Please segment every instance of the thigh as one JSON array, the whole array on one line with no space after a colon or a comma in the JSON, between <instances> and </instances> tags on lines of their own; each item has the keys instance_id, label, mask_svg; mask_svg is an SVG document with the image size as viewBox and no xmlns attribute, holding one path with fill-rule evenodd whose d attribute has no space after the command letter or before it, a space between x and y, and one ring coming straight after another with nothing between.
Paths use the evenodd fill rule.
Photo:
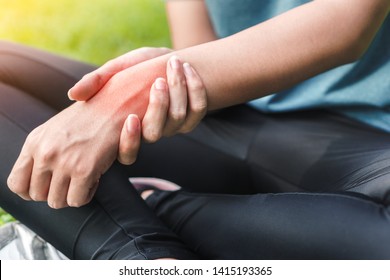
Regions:
<instances>
[{"instance_id":1,"label":"thigh","mask_svg":"<svg viewBox=\"0 0 390 280\"><path fill-rule=\"evenodd\" d=\"M197 128L191 133L161 140L157 144L146 145L142 148L138 160L130 169L131 176L154 176L171 180L191 191L221 193L289 192L293 191L328 192L347 190L363 193L373 198L381 200L389 199L387 195L390 187L390 134L377 130L335 114L323 111L296 112L278 115L263 114L245 106L237 106L207 116Z\"/></svg>"},{"instance_id":2,"label":"thigh","mask_svg":"<svg viewBox=\"0 0 390 280\"><path fill-rule=\"evenodd\" d=\"M149 197L147 201L161 219L195 250L201 256L210 259L390 259L390 231L389 206L376 202L364 195L349 192L329 193L287 193L243 195L205 194L186 193L180 192L158 192Z\"/></svg>"},{"instance_id":3,"label":"thigh","mask_svg":"<svg viewBox=\"0 0 390 280\"><path fill-rule=\"evenodd\" d=\"M45 103L56 110L61 110L70 105L71 101L67 97L67 92L82 76L96 68L96 66L84 63L30 47L14 43L4 41L0 41L0 83L13 87L31 95Z\"/></svg>"},{"instance_id":4,"label":"thigh","mask_svg":"<svg viewBox=\"0 0 390 280\"><path fill-rule=\"evenodd\" d=\"M363 193L373 198L385 201L389 199L388 194L390 187L390 134L372 128L332 113L324 111L312 111L310 112L298 112L274 116L265 116L263 121L259 123L259 132L253 142L248 156L248 160L257 190L261 192L275 192L298 191L321 192L343 191L347 190Z\"/></svg>"},{"instance_id":5,"label":"thigh","mask_svg":"<svg viewBox=\"0 0 390 280\"><path fill-rule=\"evenodd\" d=\"M143 145L140 152L136 163L129 167L130 176L137 176L160 177L174 182L180 185L186 190L196 192L221 193L254 193L251 172L246 160L250 144L257 133L258 127L257 121L258 113L247 106L238 106L208 115L192 133L162 139L156 143Z\"/></svg>"}]
</instances>

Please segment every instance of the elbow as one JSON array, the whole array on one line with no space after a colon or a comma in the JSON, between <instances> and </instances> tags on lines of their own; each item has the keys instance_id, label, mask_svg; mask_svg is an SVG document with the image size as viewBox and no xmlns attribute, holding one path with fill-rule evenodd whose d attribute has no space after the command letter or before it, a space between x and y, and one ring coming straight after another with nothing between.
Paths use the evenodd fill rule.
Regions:
<instances>
[{"instance_id":1,"label":"elbow","mask_svg":"<svg viewBox=\"0 0 390 280\"><path fill-rule=\"evenodd\" d=\"M346 64L348 63L352 63L358 61L366 52L370 44L365 43L360 41L356 42L354 42L347 44L342 50L340 56L341 56L341 60Z\"/></svg>"},{"instance_id":2,"label":"elbow","mask_svg":"<svg viewBox=\"0 0 390 280\"><path fill-rule=\"evenodd\" d=\"M344 12L351 7L345 7L345 9L340 9L341 13L339 13L336 22L340 22L342 23L333 35L338 43L336 46L340 52L339 53L344 61L344 62L349 63L359 60L367 51L387 16L390 10L390 2L382 0L371 0L356 6L356 7L350 14ZM338 0L336 4L341 4Z\"/></svg>"},{"instance_id":3,"label":"elbow","mask_svg":"<svg viewBox=\"0 0 390 280\"><path fill-rule=\"evenodd\" d=\"M334 15L331 20L338 23L338 28L333 28L330 40L333 40L335 49L333 49L343 63L348 63L355 62L364 56L390 11L390 2L386 0L380 0L362 1L351 7L349 1L327 0L318 3L323 3L328 8L330 8L329 13Z\"/></svg>"},{"instance_id":4,"label":"elbow","mask_svg":"<svg viewBox=\"0 0 390 280\"><path fill-rule=\"evenodd\" d=\"M370 26L366 26L366 28L354 28L356 29L350 28L350 33L341 33L338 42L341 42L338 47L339 53L341 60L345 63L351 63L356 61L362 58L365 54L369 48L376 35L376 34L379 29L380 25L374 27Z\"/></svg>"}]
</instances>

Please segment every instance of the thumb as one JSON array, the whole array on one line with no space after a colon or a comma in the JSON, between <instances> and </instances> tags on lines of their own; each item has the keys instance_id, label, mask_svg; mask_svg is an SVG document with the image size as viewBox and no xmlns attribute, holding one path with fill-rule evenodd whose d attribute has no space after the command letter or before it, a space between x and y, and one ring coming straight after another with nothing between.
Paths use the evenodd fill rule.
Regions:
<instances>
[{"instance_id":1,"label":"thumb","mask_svg":"<svg viewBox=\"0 0 390 280\"><path fill-rule=\"evenodd\" d=\"M97 93L101 90L106 83L117 73L128 67L132 66L132 63L130 61L126 61L126 54L115 59L109 61L97 69L83 76L81 80L76 83L68 92L68 98L72 100L79 101L86 101L93 97Z\"/></svg>"},{"instance_id":2,"label":"thumb","mask_svg":"<svg viewBox=\"0 0 390 280\"><path fill-rule=\"evenodd\" d=\"M105 73L105 74L101 73L98 68L98 70L92 72L86 75L78 82L68 91L68 99L76 101L86 101L93 97L107 82L112 76L112 74Z\"/></svg>"}]
</instances>

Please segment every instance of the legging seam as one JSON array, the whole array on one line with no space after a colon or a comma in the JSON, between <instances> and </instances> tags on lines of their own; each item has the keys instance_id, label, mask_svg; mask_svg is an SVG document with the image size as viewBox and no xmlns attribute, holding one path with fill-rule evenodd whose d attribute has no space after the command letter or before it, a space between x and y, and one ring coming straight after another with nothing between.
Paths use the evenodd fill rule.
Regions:
<instances>
[{"instance_id":1,"label":"legging seam","mask_svg":"<svg viewBox=\"0 0 390 280\"><path fill-rule=\"evenodd\" d=\"M224 155L243 162L245 164L245 168L251 176L250 178L252 190L254 187L254 181L249 162L248 161L248 155L253 142L255 137L252 137L252 138L245 154L244 159L237 157L233 156L233 155L222 150L218 150L214 148L213 149L214 151ZM187 140L200 145L203 147L209 148L210 146L206 144L206 143L191 137L185 136L187 135L181 135Z\"/></svg>"},{"instance_id":2,"label":"legging seam","mask_svg":"<svg viewBox=\"0 0 390 280\"><path fill-rule=\"evenodd\" d=\"M136 237L132 239L136 248L138 253L146 260L149 258L144 254L143 254L141 249L139 247L136 240L138 238ZM95 259L96 254L99 252L100 248L105 247L103 246L109 242L109 240L107 240L101 244L96 251L91 257L91 259ZM115 251L110 255L111 257L116 255L118 251ZM119 248L120 251L123 248Z\"/></svg>"},{"instance_id":3,"label":"legging seam","mask_svg":"<svg viewBox=\"0 0 390 280\"><path fill-rule=\"evenodd\" d=\"M84 221L80 227L76 235L76 237L72 247L72 258L74 259L77 257L75 256L76 244L77 244L82 231L87 222L88 222L95 213L95 211L92 211Z\"/></svg>"},{"instance_id":4,"label":"legging seam","mask_svg":"<svg viewBox=\"0 0 390 280\"><path fill-rule=\"evenodd\" d=\"M296 185L298 184L293 183L285 178L284 178L277 174L269 170L257 163L253 163L253 166L255 166L262 169L263 171L268 173L287 183L305 191L309 192L311 191L303 187ZM248 161L248 165L252 165L249 163Z\"/></svg>"},{"instance_id":5,"label":"legging seam","mask_svg":"<svg viewBox=\"0 0 390 280\"><path fill-rule=\"evenodd\" d=\"M251 166L257 166L263 170L263 171L268 173L289 184L306 191L310 191L308 190L300 187L286 179L282 177L267 169L259 164L255 162L252 165L249 161L249 155L251 150L252 152L252 148L259 133L258 131L254 137L253 136L248 147L247 152L245 158L245 163L249 170L251 175L251 179L252 183L254 181L253 176L254 171L253 173Z\"/></svg>"},{"instance_id":6,"label":"legging seam","mask_svg":"<svg viewBox=\"0 0 390 280\"><path fill-rule=\"evenodd\" d=\"M366 183L374 180L382 176L384 176L390 174L390 171L384 173L382 173L375 176L362 181L363 182L361 182L354 184L351 186L347 188L344 189L346 190L350 190L354 188L358 187ZM377 163L382 161L386 161L387 159L386 160L382 160L377 162L374 163ZM357 170L359 170L363 169L361 168L359 169ZM373 165L372 163L371 165Z\"/></svg>"},{"instance_id":7,"label":"legging seam","mask_svg":"<svg viewBox=\"0 0 390 280\"><path fill-rule=\"evenodd\" d=\"M139 254L143 257L144 257L145 260L149 259L148 258L142 251L139 246L138 242L137 241L137 237L136 237L132 240L134 240L134 244Z\"/></svg>"},{"instance_id":8,"label":"legging seam","mask_svg":"<svg viewBox=\"0 0 390 280\"><path fill-rule=\"evenodd\" d=\"M264 173L265 172L266 172L279 179L298 188L304 191L308 192L312 192L312 191L304 187L293 183L277 174L271 171L256 163L253 164L262 169ZM366 183L376 179L382 176L390 174L390 170L389 172L383 173L379 175L373 177L362 181L362 182L355 184L347 188L342 189L345 191L351 191L351 190L360 186ZM249 162L248 165L250 165Z\"/></svg>"},{"instance_id":9,"label":"legging seam","mask_svg":"<svg viewBox=\"0 0 390 280\"><path fill-rule=\"evenodd\" d=\"M381 208L387 211L388 210L386 205L372 201L370 197L363 194L360 194L366 196L366 199L352 195L353 192L348 191L341 192L294 192L272 193L259 193L255 194L239 195L242 196L265 195L276 196L315 196L320 197L324 196L331 197L336 197L349 199L362 202L368 204ZM205 193L201 193L181 192L180 195L193 196L195 197L200 195L204 197L216 197L221 196L221 194ZM236 196L238 195L232 194L223 194L223 196ZM350 192L351 195L347 193Z\"/></svg>"},{"instance_id":10,"label":"legging seam","mask_svg":"<svg viewBox=\"0 0 390 280\"><path fill-rule=\"evenodd\" d=\"M98 200L95 200L96 202L101 208L108 216L114 223L115 224L120 228L122 232L124 232L127 237L133 240L134 240L135 245L138 251L138 253L146 259L148 259L146 255L140 249L137 243L136 238L136 237L134 238L130 235L124 227L114 218Z\"/></svg>"},{"instance_id":11,"label":"legging seam","mask_svg":"<svg viewBox=\"0 0 390 280\"><path fill-rule=\"evenodd\" d=\"M378 160L376 161L372 160L371 162L366 165L359 168L348 173L343 176L343 178L349 176L355 172L359 171L367 167L384 161L388 161L390 159L386 158L384 159ZM379 150L374 150L377 152L379 152ZM388 149L383 149L386 150Z\"/></svg>"}]
</instances>

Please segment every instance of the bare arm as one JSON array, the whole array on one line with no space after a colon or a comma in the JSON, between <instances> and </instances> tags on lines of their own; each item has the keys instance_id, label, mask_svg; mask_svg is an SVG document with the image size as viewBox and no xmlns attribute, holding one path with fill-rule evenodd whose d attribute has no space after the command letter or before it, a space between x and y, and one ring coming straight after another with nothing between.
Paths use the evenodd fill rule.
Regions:
<instances>
[{"instance_id":1,"label":"bare arm","mask_svg":"<svg viewBox=\"0 0 390 280\"><path fill-rule=\"evenodd\" d=\"M296 8L260 24L229 37L175 51L177 55L184 61L189 62L197 71L202 79L207 91L208 109L212 110L246 102L290 87L302 81L332 68L357 60L365 52L389 11L390 7L390 0L316 0ZM138 65L136 69L147 69L142 82L150 85L150 78L165 76L165 64L173 54L167 54L150 60ZM119 77L132 75L139 70L128 68L115 75ZM203 1L173 1L173 3L198 3ZM123 99L117 91L118 100L125 100L127 95L125 91ZM147 104L146 96L140 97Z\"/></svg>"},{"instance_id":2,"label":"bare arm","mask_svg":"<svg viewBox=\"0 0 390 280\"><path fill-rule=\"evenodd\" d=\"M317 0L298 7L283 14L227 38L212 41L215 37L207 17L207 13L202 0L190 0L186 1L168 1L169 18L173 27L172 34L174 42L178 47L192 46L175 52L184 61L190 62L200 75L206 87L208 102L208 109L216 109L241 103L280 91L327 70L356 60L365 52L389 11L390 1L386 0ZM162 70L172 53L147 62L151 67L148 75L160 76L165 74ZM83 90L78 87L78 95L83 95ZM200 12L199 18L195 15L194 11ZM210 42L197 45L205 40ZM183 15L179 14L179 9L183 10ZM90 92L85 95L92 96Z\"/></svg>"},{"instance_id":3,"label":"bare arm","mask_svg":"<svg viewBox=\"0 0 390 280\"><path fill-rule=\"evenodd\" d=\"M189 61L200 74L207 89L210 110L244 102L288 88L297 83L329 69L358 59L366 50L389 11L390 1L386 0L362 0L358 1L348 0L317 0L296 8L276 17L230 37L179 51L177 52L181 58Z\"/></svg>"},{"instance_id":4,"label":"bare arm","mask_svg":"<svg viewBox=\"0 0 390 280\"><path fill-rule=\"evenodd\" d=\"M166 7L172 42L174 49L180 49L215 40L216 36L212 27L205 4L203 0L188 0L184 1L168 1Z\"/></svg>"}]
</instances>

